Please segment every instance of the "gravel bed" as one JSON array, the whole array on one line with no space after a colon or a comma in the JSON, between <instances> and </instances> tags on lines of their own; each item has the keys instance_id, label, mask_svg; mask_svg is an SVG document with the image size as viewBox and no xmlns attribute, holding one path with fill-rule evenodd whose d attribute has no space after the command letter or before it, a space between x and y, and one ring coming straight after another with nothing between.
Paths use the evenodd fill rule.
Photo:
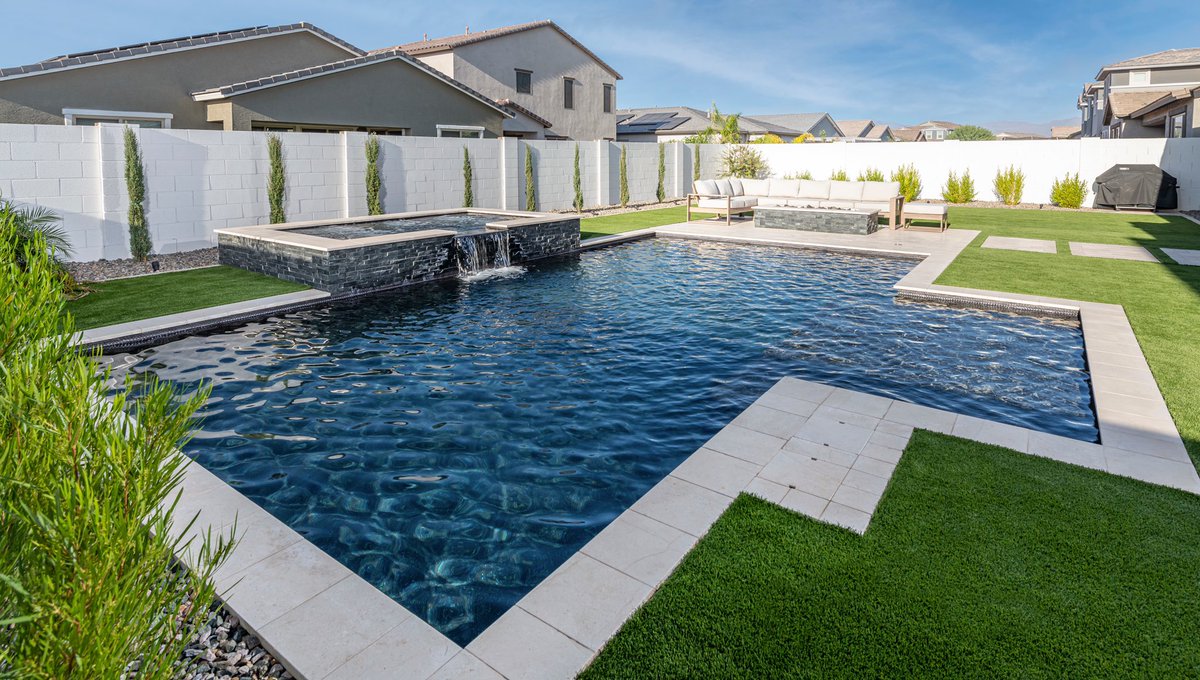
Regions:
<instances>
[{"instance_id":1,"label":"gravel bed","mask_svg":"<svg viewBox=\"0 0 1200 680\"><path fill-rule=\"evenodd\" d=\"M214 266L218 263L216 247L152 256L148 262L139 262L131 258L115 260L101 260L90 262L73 262L66 265L75 280L82 282L97 282L167 272ZM151 263L156 261L160 264L159 272L154 272Z\"/></svg>"},{"instance_id":2,"label":"gravel bed","mask_svg":"<svg viewBox=\"0 0 1200 680\"><path fill-rule=\"evenodd\" d=\"M1181 211L1182 213L1191 217L1194 219L1200 220L1200 210L1194 210L1192 211Z\"/></svg>"},{"instance_id":3,"label":"gravel bed","mask_svg":"<svg viewBox=\"0 0 1200 680\"><path fill-rule=\"evenodd\" d=\"M648 210L680 206L684 205L685 199L680 198L662 202L654 202L635 204L630 204L625 207L617 206L589 209L577 213L572 209L547 211L552 213L571 214L577 214L582 218L596 217Z\"/></svg>"},{"instance_id":4,"label":"gravel bed","mask_svg":"<svg viewBox=\"0 0 1200 680\"><path fill-rule=\"evenodd\" d=\"M1008 205L999 201L974 201L967 203L951 204L939 199L918 199L913 202L951 205L957 207L990 208L1026 210L1064 211L1069 212L1114 212L1111 210L1086 207L1077 208L1067 208L1049 204L1022 203L1015 205Z\"/></svg>"},{"instance_id":5,"label":"gravel bed","mask_svg":"<svg viewBox=\"0 0 1200 680\"><path fill-rule=\"evenodd\" d=\"M243 628L237 618L221 608L216 610L209 622L198 631L185 650L184 657L190 664L185 672L178 676L178 680L290 680L294 677L261 645L259 639Z\"/></svg>"}]
</instances>

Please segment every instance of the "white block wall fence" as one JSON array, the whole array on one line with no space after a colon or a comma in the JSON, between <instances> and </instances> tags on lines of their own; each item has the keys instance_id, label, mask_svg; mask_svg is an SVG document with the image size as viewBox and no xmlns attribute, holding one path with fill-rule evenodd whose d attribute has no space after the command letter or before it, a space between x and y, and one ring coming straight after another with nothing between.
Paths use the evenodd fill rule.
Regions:
<instances>
[{"instance_id":1,"label":"white block wall fence","mask_svg":"<svg viewBox=\"0 0 1200 680\"><path fill-rule=\"evenodd\" d=\"M1053 179L1077 171L1087 182L1117 162L1157 164L1180 179L1182 208L1200 210L1200 139L1083 140L1059 141L758 145L776 177L807 170L820 179L841 168L852 176L871 166L889 172L900 164L914 163L922 175L925 198L938 198L948 172L970 170L982 199L991 199L990 183L997 169L1013 164L1026 172L1025 202L1047 203ZM138 129L146 173L147 215L155 251L165 253L211 247L214 229L268 222L266 133ZM0 195L24 203L39 204L61 213L78 261L129 257L122 127L113 125L90 127L2 124L0 128ZM526 146L533 152L538 210L568 210L573 203L573 141L466 140L419 137L381 137L382 201L387 212L461 207L463 194L462 153L465 145L471 154L476 207L520 210L525 208L524 157ZM365 215L365 133L281 133L287 173L287 217L295 221ZM582 191L587 208L618 203L620 147L626 147L631 202L653 201L657 182L657 144L579 141ZM683 197L690 189L694 158L692 145L670 144L665 147L665 192L669 198ZM701 175L718 176L723 146L701 146Z\"/></svg>"}]
</instances>

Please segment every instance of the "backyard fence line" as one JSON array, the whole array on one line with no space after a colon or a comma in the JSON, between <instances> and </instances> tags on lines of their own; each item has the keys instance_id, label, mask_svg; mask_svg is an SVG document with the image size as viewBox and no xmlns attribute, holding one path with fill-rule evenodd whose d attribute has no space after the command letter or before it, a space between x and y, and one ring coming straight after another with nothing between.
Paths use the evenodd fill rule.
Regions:
<instances>
[{"instance_id":1,"label":"backyard fence line","mask_svg":"<svg viewBox=\"0 0 1200 680\"><path fill-rule=\"evenodd\" d=\"M474 207L524 211L526 205L525 152L531 151L537 210L569 210L574 202L574 153L578 144L583 202L587 208L619 204L620 149L625 146L630 203L655 201L658 184L658 146L646 143L409 137L379 137L380 199L384 213L453 208L463 204L463 148L471 159ZM1180 179L1181 208L1200 209L1200 139L1084 140L1050 141L756 145L776 178L807 171L820 180L841 169L852 177L872 167L888 174L900 165L914 164L922 176L922 198L939 200L948 173L969 170L983 200L991 200L991 181L997 169L1015 165L1027 174L1024 202L1047 203L1053 180L1076 172L1087 182L1116 163L1152 163ZM169 253L213 246L215 229L267 223L270 215L267 188L270 165L266 132L140 129L136 131L145 167L146 218L155 252ZM0 129L0 194L15 201L42 205L58 212L74 247L74 260L86 261L130 256L123 128L112 124L93 127L1 124ZM366 133L339 133L274 133L282 140L286 185L284 211L289 222L367 215ZM671 144L665 149L663 191L666 198L681 198L690 190L695 156L693 145ZM701 177L720 176L722 145L700 146Z\"/></svg>"}]
</instances>

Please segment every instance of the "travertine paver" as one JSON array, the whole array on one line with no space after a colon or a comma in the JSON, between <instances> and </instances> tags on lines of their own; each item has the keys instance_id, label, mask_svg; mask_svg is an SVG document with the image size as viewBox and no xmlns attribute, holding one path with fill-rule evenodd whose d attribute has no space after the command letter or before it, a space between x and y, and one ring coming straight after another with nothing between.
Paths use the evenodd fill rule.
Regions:
<instances>
[{"instance_id":1,"label":"travertine paver","mask_svg":"<svg viewBox=\"0 0 1200 680\"><path fill-rule=\"evenodd\" d=\"M997 249L1052 254L1057 252L1056 241L1018 237L989 236L982 245L981 248Z\"/></svg>"},{"instance_id":2,"label":"travertine paver","mask_svg":"<svg viewBox=\"0 0 1200 680\"><path fill-rule=\"evenodd\" d=\"M1126 260L1150 262L1159 262L1148 250L1140 246L1087 243L1069 242L1070 251L1072 255L1097 258Z\"/></svg>"},{"instance_id":3,"label":"travertine paver","mask_svg":"<svg viewBox=\"0 0 1200 680\"><path fill-rule=\"evenodd\" d=\"M1188 249L1162 248L1162 251L1178 264L1190 266L1200 266L1200 250Z\"/></svg>"}]
</instances>

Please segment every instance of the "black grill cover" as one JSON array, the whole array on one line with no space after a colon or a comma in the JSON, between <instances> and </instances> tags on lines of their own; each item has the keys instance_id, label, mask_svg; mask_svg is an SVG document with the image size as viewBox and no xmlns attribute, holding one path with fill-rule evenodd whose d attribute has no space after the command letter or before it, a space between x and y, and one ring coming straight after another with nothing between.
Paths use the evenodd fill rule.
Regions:
<instances>
[{"instance_id":1,"label":"black grill cover","mask_svg":"<svg viewBox=\"0 0 1200 680\"><path fill-rule=\"evenodd\" d=\"M1094 185L1095 193L1094 208L1126 208L1171 210L1177 208L1177 179L1163 171L1158 166L1146 164L1119 164L1112 167L1097 177Z\"/></svg>"}]
</instances>

